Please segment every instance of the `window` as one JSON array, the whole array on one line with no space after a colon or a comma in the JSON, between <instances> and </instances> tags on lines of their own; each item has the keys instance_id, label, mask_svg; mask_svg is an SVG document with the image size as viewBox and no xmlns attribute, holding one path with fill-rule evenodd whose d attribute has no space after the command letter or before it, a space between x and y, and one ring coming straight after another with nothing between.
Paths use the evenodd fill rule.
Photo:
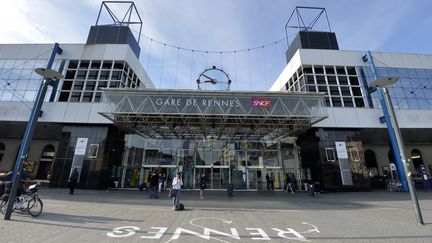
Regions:
<instances>
[{"instance_id":1,"label":"window","mask_svg":"<svg viewBox=\"0 0 432 243\"><path fill-rule=\"evenodd\" d=\"M91 102L93 95L93 93L91 92L84 92L82 99L82 102Z\"/></svg>"},{"instance_id":2,"label":"window","mask_svg":"<svg viewBox=\"0 0 432 243\"><path fill-rule=\"evenodd\" d=\"M347 107L354 107L354 105L353 101L351 97L345 97L343 98L344 106Z\"/></svg>"},{"instance_id":3,"label":"window","mask_svg":"<svg viewBox=\"0 0 432 243\"><path fill-rule=\"evenodd\" d=\"M94 69L99 69L101 64L101 61L99 61L93 60L91 64L91 68Z\"/></svg>"},{"instance_id":4,"label":"window","mask_svg":"<svg viewBox=\"0 0 432 243\"><path fill-rule=\"evenodd\" d=\"M349 78L351 85L359 85L359 82L357 77L351 76Z\"/></svg>"},{"instance_id":5,"label":"window","mask_svg":"<svg viewBox=\"0 0 432 243\"><path fill-rule=\"evenodd\" d=\"M74 70L69 70L66 72L65 79L74 79L75 77L75 75L76 71Z\"/></svg>"},{"instance_id":6,"label":"window","mask_svg":"<svg viewBox=\"0 0 432 243\"><path fill-rule=\"evenodd\" d=\"M348 86L342 86L340 87L342 95L345 96L351 96L350 89Z\"/></svg>"},{"instance_id":7,"label":"window","mask_svg":"<svg viewBox=\"0 0 432 243\"><path fill-rule=\"evenodd\" d=\"M79 66L80 69L88 69L90 62L91 61L81 60L81 62Z\"/></svg>"},{"instance_id":8,"label":"window","mask_svg":"<svg viewBox=\"0 0 432 243\"><path fill-rule=\"evenodd\" d=\"M336 70L337 74L341 74L345 75L346 74L345 69L343 66L339 66L341 67L336 67Z\"/></svg>"},{"instance_id":9,"label":"window","mask_svg":"<svg viewBox=\"0 0 432 243\"><path fill-rule=\"evenodd\" d=\"M94 81L87 81L86 85L85 86L85 90L94 90L96 85L96 82Z\"/></svg>"},{"instance_id":10,"label":"window","mask_svg":"<svg viewBox=\"0 0 432 243\"><path fill-rule=\"evenodd\" d=\"M325 67L326 73L327 74L335 74L335 71L333 66L327 66Z\"/></svg>"},{"instance_id":11,"label":"window","mask_svg":"<svg viewBox=\"0 0 432 243\"><path fill-rule=\"evenodd\" d=\"M335 76L327 76L328 83L331 84L337 85L337 81Z\"/></svg>"},{"instance_id":12,"label":"window","mask_svg":"<svg viewBox=\"0 0 432 243\"><path fill-rule=\"evenodd\" d=\"M342 107L342 105L341 98L339 97L332 97L331 99L334 107Z\"/></svg>"},{"instance_id":13,"label":"window","mask_svg":"<svg viewBox=\"0 0 432 243\"><path fill-rule=\"evenodd\" d=\"M75 78L80 79L84 79L86 78L87 70L79 70L77 74L77 77Z\"/></svg>"},{"instance_id":14,"label":"window","mask_svg":"<svg viewBox=\"0 0 432 243\"><path fill-rule=\"evenodd\" d=\"M113 71L112 74L111 79L114 80L121 80L122 75L122 71Z\"/></svg>"},{"instance_id":15,"label":"window","mask_svg":"<svg viewBox=\"0 0 432 243\"><path fill-rule=\"evenodd\" d=\"M72 92L70 99L70 102L79 102L81 94L81 92Z\"/></svg>"},{"instance_id":16,"label":"window","mask_svg":"<svg viewBox=\"0 0 432 243\"><path fill-rule=\"evenodd\" d=\"M114 64L114 69L123 69L124 67L124 62L122 61L116 61Z\"/></svg>"},{"instance_id":17,"label":"window","mask_svg":"<svg viewBox=\"0 0 432 243\"><path fill-rule=\"evenodd\" d=\"M334 162L335 160L335 155L334 148L325 148L326 157L326 161L329 162Z\"/></svg>"},{"instance_id":18,"label":"window","mask_svg":"<svg viewBox=\"0 0 432 243\"><path fill-rule=\"evenodd\" d=\"M312 67L308 66L306 66L303 68L304 72L304 73L311 74L313 74Z\"/></svg>"},{"instance_id":19,"label":"window","mask_svg":"<svg viewBox=\"0 0 432 243\"><path fill-rule=\"evenodd\" d=\"M326 76L318 75L317 74L316 79L318 84L326 84L325 77Z\"/></svg>"},{"instance_id":20,"label":"window","mask_svg":"<svg viewBox=\"0 0 432 243\"><path fill-rule=\"evenodd\" d=\"M317 90L315 85L307 85L307 90L311 92L316 92Z\"/></svg>"},{"instance_id":21,"label":"window","mask_svg":"<svg viewBox=\"0 0 432 243\"><path fill-rule=\"evenodd\" d=\"M340 86L341 85L348 85L348 80L346 76L338 76Z\"/></svg>"},{"instance_id":22,"label":"window","mask_svg":"<svg viewBox=\"0 0 432 243\"><path fill-rule=\"evenodd\" d=\"M101 71L99 79L102 80L107 80L109 79L110 71Z\"/></svg>"},{"instance_id":23,"label":"window","mask_svg":"<svg viewBox=\"0 0 432 243\"><path fill-rule=\"evenodd\" d=\"M329 86L330 90L330 94L333 96L334 95L339 96L340 94L338 87L339 86Z\"/></svg>"},{"instance_id":24,"label":"window","mask_svg":"<svg viewBox=\"0 0 432 243\"><path fill-rule=\"evenodd\" d=\"M103 61L102 69L111 69L112 65L113 62L111 61Z\"/></svg>"},{"instance_id":25,"label":"window","mask_svg":"<svg viewBox=\"0 0 432 243\"><path fill-rule=\"evenodd\" d=\"M324 68L323 70L322 66L315 66L315 73L318 74L323 74L324 72Z\"/></svg>"},{"instance_id":26,"label":"window","mask_svg":"<svg viewBox=\"0 0 432 243\"><path fill-rule=\"evenodd\" d=\"M66 102L68 101L69 97L69 92L61 92L59 98L59 102L63 101Z\"/></svg>"},{"instance_id":27,"label":"window","mask_svg":"<svg viewBox=\"0 0 432 243\"><path fill-rule=\"evenodd\" d=\"M71 90L72 86L72 83L74 82L70 81L64 81L63 83L62 90Z\"/></svg>"},{"instance_id":28,"label":"window","mask_svg":"<svg viewBox=\"0 0 432 243\"><path fill-rule=\"evenodd\" d=\"M71 69L76 69L78 66L78 60L70 60L69 63L68 68Z\"/></svg>"},{"instance_id":29,"label":"window","mask_svg":"<svg viewBox=\"0 0 432 243\"><path fill-rule=\"evenodd\" d=\"M89 71L88 79L95 80L97 79L99 72L100 71L96 71L93 70Z\"/></svg>"},{"instance_id":30,"label":"window","mask_svg":"<svg viewBox=\"0 0 432 243\"><path fill-rule=\"evenodd\" d=\"M354 96L362 96L361 89L358 87L352 87L352 92Z\"/></svg>"},{"instance_id":31,"label":"window","mask_svg":"<svg viewBox=\"0 0 432 243\"><path fill-rule=\"evenodd\" d=\"M356 72L355 67L347 67L348 75L356 75Z\"/></svg>"}]
</instances>

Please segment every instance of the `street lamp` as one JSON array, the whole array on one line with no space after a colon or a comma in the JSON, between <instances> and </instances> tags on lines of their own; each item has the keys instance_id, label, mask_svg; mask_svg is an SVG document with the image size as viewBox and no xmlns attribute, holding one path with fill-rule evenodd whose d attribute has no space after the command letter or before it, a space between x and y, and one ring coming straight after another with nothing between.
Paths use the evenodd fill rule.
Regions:
<instances>
[{"instance_id":1,"label":"street lamp","mask_svg":"<svg viewBox=\"0 0 432 243\"><path fill-rule=\"evenodd\" d=\"M63 78L62 74L51 69L54 62L55 56L62 53L62 49L60 47L58 43L55 43L49 60L46 68L38 68L34 71L42 76L43 80L40 84L27 125L23 138L14 167L12 178L12 187L10 191L6 210L4 218L6 220L10 220L17 193L23 167L23 163L27 160L31 141L33 137L37 122L45 96L48 86L53 84L57 80Z\"/></svg>"},{"instance_id":2,"label":"street lamp","mask_svg":"<svg viewBox=\"0 0 432 243\"><path fill-rule=\"evenodd\" d=\"M394 110L387 87L388 86L397 82L398 78L396 77L383 77L372 82L371 81L370 88L381 88L383 92L384 98L384 103L385 107L388 111L396 141L397 145L399 149L400 155L399 155L402 162L403 167L409 190L412 201L413 202L418 223L423 225L424 224L421 212L415 190L413 183L411 171L410 173L406 160L406 156L404 150L404 145Z\"/></svg>"}]
</instances>

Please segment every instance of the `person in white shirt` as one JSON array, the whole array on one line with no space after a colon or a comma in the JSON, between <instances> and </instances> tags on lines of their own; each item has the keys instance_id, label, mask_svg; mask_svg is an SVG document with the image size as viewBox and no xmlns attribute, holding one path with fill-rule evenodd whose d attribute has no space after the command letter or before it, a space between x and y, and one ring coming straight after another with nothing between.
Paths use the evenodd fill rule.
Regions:
<instances>
[{"instance_id":1,"label":"person in white shirt","mask_svg":"<svg viewBox=\"0 0 432 243\"><path fill-rule=\"evenodd\" d=\"M172 190L174 190L174 194L175 196L173 198L173 208L174 210L179 203L180 201L180 193L181 187L183 184L180 171L178 172L172 182Z\"/></svg>"}]
</instances>

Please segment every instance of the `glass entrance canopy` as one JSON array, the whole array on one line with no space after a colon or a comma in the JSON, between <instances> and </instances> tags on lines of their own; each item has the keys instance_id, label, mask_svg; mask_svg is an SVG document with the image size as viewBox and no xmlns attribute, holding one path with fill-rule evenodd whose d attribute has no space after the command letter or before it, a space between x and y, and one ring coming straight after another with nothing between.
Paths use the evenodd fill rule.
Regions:
<instances>
[{"instance_id":1,"label":"glass entrance canopy","mask_svg":"<svg viewBox=\"0 0 432 243\"><path fill-rule=\"evenodd\" d=\"M232 139L239 137L257 136L272 139L290 136L308 128L313 124L327 118L327 111L324 104L324 94L319 93L279 92L214 91L188 90L152 89L117 89L104 89L101 109L99 113L110 120L117 126L125 130L125 132L139 134L149 138L215 138L219 139L223 138Z\"/></svg>"}]
</instances>

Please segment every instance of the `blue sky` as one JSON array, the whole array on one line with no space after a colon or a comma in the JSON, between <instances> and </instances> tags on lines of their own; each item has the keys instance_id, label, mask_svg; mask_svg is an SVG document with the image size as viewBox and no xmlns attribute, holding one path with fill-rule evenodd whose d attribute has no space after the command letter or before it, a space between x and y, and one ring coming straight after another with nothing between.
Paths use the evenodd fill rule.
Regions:
<instances>
[{"instance_id":1,"label":"blue sky","mask_svg":"<svg viewBox=\"0 0 432 243\"><path fill-rule=\"evenodd\" d=\"M432 54L431 32L432 14L432 1L426 0L306 0L300 1L290 0L180 0L137 0L135 3L143 21L143 34L163 42L186 48L217 51L246 49L268 43L272 43L285 37L284 25L295 6L313 6L326 8L332 30L337 34L340 48L348 50L367 50ZM285 41L267 47L252 51L224 54L203 54L169 48L142 38L140 60L156 86L164 88L196 88L196 80L200 72L213 65L223 68L233 80L232 89L245 90L267 90L285 66L285 52L287 45ZM60 43L85 43L90 25L95 23L101 1L97 0L15 0L13 1L2 1L0 11L0 23L1 43L48 43L56 41Z\"/></svg>"}]
</instances>

